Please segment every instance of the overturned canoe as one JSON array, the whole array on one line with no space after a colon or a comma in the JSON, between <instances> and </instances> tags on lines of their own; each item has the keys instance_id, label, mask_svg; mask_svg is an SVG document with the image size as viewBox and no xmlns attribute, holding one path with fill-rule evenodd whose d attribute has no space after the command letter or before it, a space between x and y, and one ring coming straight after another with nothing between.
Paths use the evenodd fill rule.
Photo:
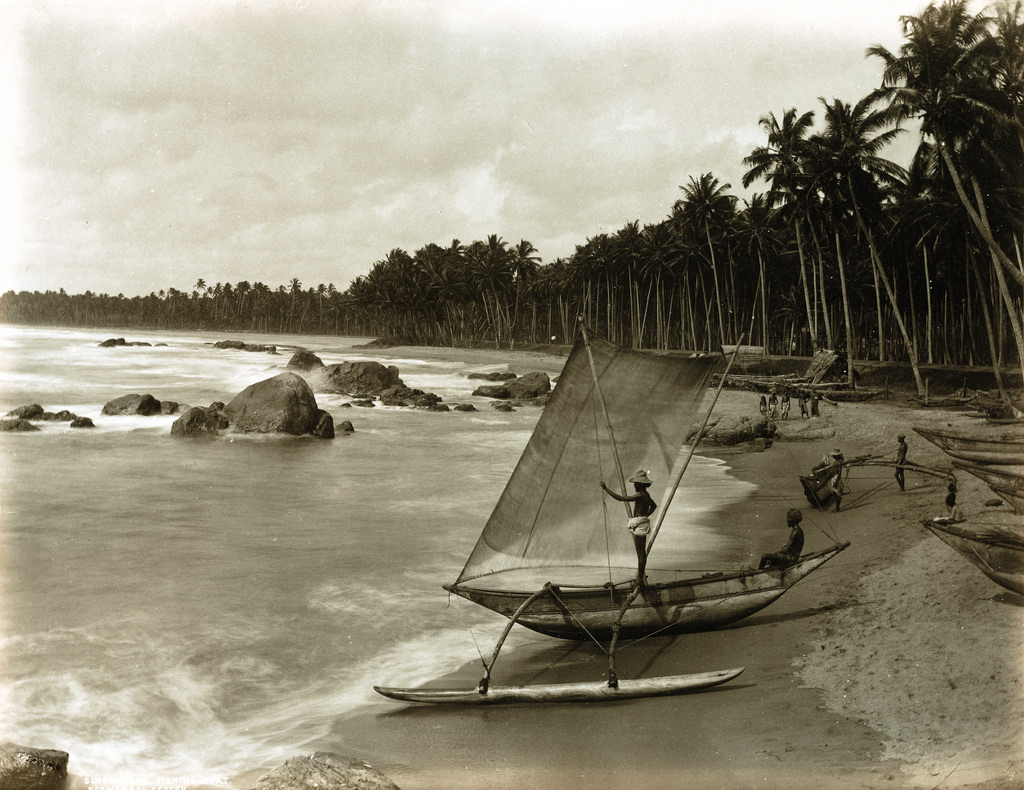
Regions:
<instances>
[{"instance_id":1,"label":"overturned canoe","mask_svg":"<svg viewBox=\"0 0 1024 790\"><path fill-rule=\"evenodd\" d=\"M501 687L493 685L484 692L480 688L468 689L412 689L375 686L375 691L387 697L403 701L442 704L464 704L469 705L527 703L609 701L673 695L703 690L728 682L743 673L744 667L725 670L661 677L619 680L617 688L610 687L606 682L584 682Z\"/></svg>"}]
</instances>

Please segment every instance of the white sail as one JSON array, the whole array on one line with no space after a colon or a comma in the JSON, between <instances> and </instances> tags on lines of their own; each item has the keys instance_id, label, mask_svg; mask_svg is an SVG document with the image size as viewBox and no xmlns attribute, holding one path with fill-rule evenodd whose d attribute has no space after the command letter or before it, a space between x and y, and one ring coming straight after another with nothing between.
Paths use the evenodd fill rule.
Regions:
<instances>
[{"instance_id":1,"label":"white sail","mask_svg":"<svg viewBox=\"0 0 1024 790\"><path fill-rule=\"evenodd\" d=\"M520 568L567 567L635 567L635 554L631 536L625 528L626 513L623 504L602 496L601 480L620 493L633 494L631 484L622 492L601 404L602 395L626 479L642 468L654 481L650 493L658 504L665 502L671 482L672 468L688 432L699 417L698 412L717 357L695 358L625 349L593 336L589 344L600 387L599 396L585 343L579 339L568 359L551 398L456 584L486 575Z\"/></svg>"}]
</instances>

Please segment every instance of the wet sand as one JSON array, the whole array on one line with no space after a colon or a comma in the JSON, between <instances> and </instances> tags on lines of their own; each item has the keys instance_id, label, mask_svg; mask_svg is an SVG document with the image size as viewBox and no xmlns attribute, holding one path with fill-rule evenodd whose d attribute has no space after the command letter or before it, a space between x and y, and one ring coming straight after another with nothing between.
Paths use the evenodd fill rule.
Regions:
<instances>
[{"instance_id":1,"label":"wet sand","mask_svg":"<svg viewBox=\"0 0 1024 790\"><path fill-rule=\"evenodd\" d=\"M675 674L745 666L740 678L711 691L675 697L600 704L563 704L462 708L387 703L370 713L334 722L332 735L310 746L363 758L405 790L480 788L733 788L996 788L1024 786L1024 599L994 584L920 525L922 519L944 513L944 481L908 472L906 493L900 493L888 467L853 470L841 513L822 513L807 504L797 479L828 449L840 446L848 457L864 454L894 455L897 432L907 433L911 463L949 468L945 455L912 432L912 426L946 426L965 431L984 431L984 421L959 413L914 407L906 400L823 406L820 419L779 421L779 439L767 450L707 448L706 453L726 459L737 476L760 485L756 497L732 507L723 517L745 525L767 551L785 542L785 512L791 505L803 509L807 551L847 539L852 545L763 611L723 630L642 641L622 650L617 660L620 676ZM511 684L597 679L607 672L607 659L595 646L550 639L530 632L503 651L494 681ZM968 520L1020 525L1019 516L983 504L993 496L982 482L960 474L960 502ZM473 351L467 360L513 359L512 370L559 370L562 359L539 355ZM756 394L725 391L715 414L756 414ZM474 686L482 671L474 655L444 685ZM494 640L505 621L495 616Z\"/></svg>"}]
</instances>

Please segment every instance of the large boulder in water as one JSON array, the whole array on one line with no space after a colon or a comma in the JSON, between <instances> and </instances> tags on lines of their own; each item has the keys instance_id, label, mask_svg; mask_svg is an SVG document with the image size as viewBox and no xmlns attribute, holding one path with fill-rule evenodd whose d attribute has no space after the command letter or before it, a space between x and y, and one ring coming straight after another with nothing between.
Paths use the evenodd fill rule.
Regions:
<instances>
[{"instance_id":1,"label":"large boulder in water","mask_svg":"<svg viewBox=\"0 0 1024 790\"><path fill-rule=\"evenodd\" d=\"M43 407L39 404L32 404L19 407L7 413L8 417L30 420L35 419L40 419L45 414Z\"/></svg>"},{"instance_id":2,"label":"large boulder in water","mask_svg":"<svg viewBox=\"0 0 1024 790\"><path fill-rule=\"evenodd\" d=\"M321 421L321 411L317 406L313 391L303 378L294 373L286 372L247 387L225 406L223 412L236 432L285 433L294 435L313 434Z\"/></svg>"},{"instance_id":3,"label":"large boulder in water","mask_svg":"<svg viewBox=\"0 0 1024 790\"><path fill-rule=\"evenodd\" d=\"M176 436L191 437L216 436L219 431L228 427L229 422L219 409L210 407L192 407L185 411L171 426L171 434Z\"/></svg>"},{"instance_id":4,"label":"large boulder in water","mask_svg":"<svg viewBox=\"0 0 1024 790\"><path fill-rule=\"evenodd\" d=\"M16 788L20 790L55 790L66 786L68 753L63 751L25 747L8 742L0 744L0 788Z\"/></svg>"},{"instance_id":5,"label":"large boulder in water","mask_svg":"<svg viewBox=\"0 0 1024 790\"><path fill-rule=\"evenodd\" d=\"M316 752L311 755L292 758L259 779L252 790L308 790L313 787L322 790L399 790L398 786L384 775L364 762L328 752Z\"/></svg>"},{"instance_id":6,"label":"large boulder in water","mask_svg":"<svg viewBox=\"0 0 1024 790\"><path fill-rule=\"evenodd\" d=\"M396 366L387 366L375 361L346 362L315 368L310 371L309 379L314 389L318 391L344 394L354 397L375 397L388 388L395 386L405 386L400 377Z\"/></svg>"},{"instance_id":7,"label":"large boulder in water","mask_svg":"<svg viewBox=\"0 0 1024 790\"><path fill-rule=\"evenodd\" d=\"M304 372L324 367L322 360L315 354L305 349L300 349L293 354L286 367L287 370L296 370Z\"/></svg>"},{"instance_id":8,"label":"large boulder in water","mask_svg":"<svg viewBox=\"0 0 1024 790\"><path fill-rule=\"evenodd\" d=\"M532 372L508 381L504 385L508 392L510 397L516 399L533 399L548 393L551 389L549 376L542 372Z\"/></svg>"},{"instance_id":9,"label":"large boulder in water","mask_svg":"<svg viewBox=\"0 0 1024 790\"><path fill-rule=\"evenodd\" d=\"M17 418L0 420L0 431L7 432L24 432L39 431L40 429L29 421L25 419Z\"/></svg>"},{"instance_id":10,"label":"large boulder in water","mask_svg":"<svg viewBox=\"0 0 1024 790\"><path fill-rule=\"evenodd\" d=\"M162 403L149 394L142 395L130 394L115 399L105 404L101 412L106 415L135 415L150 416L162 413Z\"/></svg>"}]
</instances>

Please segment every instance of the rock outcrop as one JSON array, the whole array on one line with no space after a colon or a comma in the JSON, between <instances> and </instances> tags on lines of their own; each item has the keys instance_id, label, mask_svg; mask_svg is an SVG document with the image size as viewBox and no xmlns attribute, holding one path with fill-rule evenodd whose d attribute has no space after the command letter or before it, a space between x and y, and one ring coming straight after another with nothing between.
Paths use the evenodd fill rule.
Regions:
<instances>
[{"instance_id":1,"label":"rock outcrop","mask_svg":"<svg viewBox=\"0 0 1024 790\"><path fill-rule=\"evenodd\" d=\"M315 354L305 349L300 349L293 354L286 367L287 370L294 370L305 372L325 367L323 361Z\"/></svg>"},{"instance_id":2,"label":"rock outcrop","mask_svg":"<svg viewBox=\"0 0 1024 790\"><path fill-rule=\"evenodd\" d=\"M7 417L29 420L36 419L41 419L44 412L43 406L36 404L32 404L19 407L8 412Z\"/></svg>"},{"instance_id":3,"label":"rock outcrop","mask_svg":"<svg viewBox=\"0 0 1024 790\"><path fill-rule=\"evenodd\" d=\"M0 420L0 432L24 432L39 431L40 429L29 421L21 418L8 419Z\"/></svg>"},{"instance_id":4,"label":"rock outcrop","mask_svg":"<svg viewBox=\"0 0 1024 790\"><path fill-rule=\"evenodd\" d=\"M149 416L162 413L162 404L150 394L139 395L135 394L129 394L110 401L103 406L102 413L106 415L116 416L121 415L136 415Z\"/></svg>"},{"instance_id":5,"label":"rock outcrop","mask_svg":"<svg viewBox=\"0 0 1024 790\"><path fill-rule=\"evenodd\" d=\"M229 422L222 412L223 404L217 404L216 406L206 407L192 407L186 410L171 426L171 435L187 437L206 437L218 435L219 431L229 427Z\"/></svg>"},{"instance_id":6,"label":"rock outcrop","mask_svg":"<svg viewBox=\"0 0 1024 790\"><path fill-rule=\"evenodd\" d=\"M343 394L359 398L370 398L375 397L388 388L397 386L404 387L404 383L399 376L398 368L394 366L385 366L377 361L346 362L311 369L307 375L311 386L317 391Z\"/></svg>"},{"instance_id":7,"label":"rock outcrop","mask_svg":"<svg viewBox=\"0 0 1024 790\"><path fill-rule=\"evenodd\" d=\"M525 400L537 398L551 391L550 377L544 372L532 372L506 382L505 386L512 398Z\"/></svg>"},{"instance_id":8,"label":"rock outcrop","mask_svg":"<svg viewBox=\"0 0 1024 790\"><path fill-rule=\"evenodd\" d=\"M389 387L380 393L379 398L382 405L433 409L443 401L441 397L433 393L428 393L418 389L412 389L403 385Z\"/></svg>"},{"instance_id":9,"label":"rock outcrop","mask_svg":"<svg viewBox=\"0 0 1024 790\"><path fill-rule=\"evenodd\" d=\"M322 790L399 790L398 786L383 774L362 761L327 752L316 752L311 755L291 758L281 765L258 779L252 790L308 790L313 787Z\"/></svg>"},{"instance_id":10,"label":"rock outcrop","mask_svg":"<svg viewBox=\"0 0 1024 790\"><path fill-rule=\"evenodd\" d=\"M20 790L57 790L66 786L69 753L63 751L25 747L10 743L1 743L0 748L0 788L8 788Z\"/></svg>"},{"instance_id":11,"label":"rock outcrop","mask_svg":"<svg viewBox=\"0 0 1024 790\"><path fill-rule=\"evenodd\" d=\"M8 413L7 417L12 419L6 422L23 422L35 420L50 422L68 422L72 428L95 427L92 420L87 417L81 417L66 409L56 412L45 411L40 404L32 404L19 407ZM29 427L5 427L0 430L38 430L38 428L29 424Z\"/></svg>"},{"instance_id":12,"label":"rock outcrop","mask_svg":"<svg viewBox=\"0 0 1024 790\"><path fill-rule=\"evenodd\" d=\"M134 346L149 347L153 344L141 341L136 341L128 342L122 337L118 338L111 338L99 343L98 346L102 348L117 347Z\"/></svg>"},{"instance_id":13,"label":"rock outcrop","mask_svg":"<svg viewBox=\"0 0 1024 790\"><path fill-rule=\"evenodd\" d=\"M549 376L542 372L532 372L519 377L514 376L501 384L483 385L475 389L472 394L474 396L505 400L509 399L533 401L545 398L551 391L551 382Z\"/></svg>"},{"instance_id":14,"label":"rock outcrop","mask_svg":"<svg viewBox=\"0 0 1024 790\"><path fill-rule=\"evenodd\" d=\"M277 354L277 350L276 345L249 344L242 341L234 340L224 340L213 343L214 348L225 349L241 350L249 352L263 352L273 354Z\"/></svg>"},{"instance_id":15,"label":"rock outcrop","mask_svg":"<svg viewBox=\"0 0 1024 790\"><path fill-rule=\"evenodd\" d=\"M324 412L318 408L312 389L301 376L290 372L285 372L247 387L224 407L223 414L229 421L233 430L238 432L285 433L296 435L313 434L321 424Z\"/></svg>"}]
</instances>

